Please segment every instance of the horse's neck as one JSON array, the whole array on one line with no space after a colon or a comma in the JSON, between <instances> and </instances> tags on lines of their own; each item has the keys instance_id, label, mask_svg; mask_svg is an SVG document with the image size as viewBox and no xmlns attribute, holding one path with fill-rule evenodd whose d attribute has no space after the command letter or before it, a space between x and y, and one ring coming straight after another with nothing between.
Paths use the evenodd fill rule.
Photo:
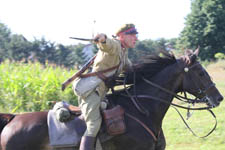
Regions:
<instances>
[{"instance_id":1,"label":"horse's neck","mask_svg":"<svg viewBox=\"0 0 225 150\"><path fill-rule=\"evenodd\" d=\"M152 79L153 82L162 87L168 89L166 90L170 90L172 92L176 93L180 87L181 83L182 83L181 80L182 75L180 69L179 70L179 66L176 62L176 64L174 64L166 68L159 73L153 78ZM158 91L162 91L163 90L157 89ZM171 94L163 93L165 94L169 95Z\"/></svg>"},{"instance_id":2,"label":"horse's neck","mask_svg":"<svg viewBox=\"0 0 225 150\"><path fill-rule=\"evenodd\" d=\"M153 77L151 81L160 86L174 93L176 93L182 84L182 77L181 72L177 63L166 68L159 73L154 77ZM156 101L151 101L151 104L155 106L154 107L150 107L154 109L155 109L155 114L156 112L157 116L159 122L162 121L170 105L167 103L171 103L172 99L173 101L174 96L156 87L151 86L149 87L152 94L151 95L164 101L167 101L165 102L160 101L154 100Z\"/></svg>"}]
</instances>

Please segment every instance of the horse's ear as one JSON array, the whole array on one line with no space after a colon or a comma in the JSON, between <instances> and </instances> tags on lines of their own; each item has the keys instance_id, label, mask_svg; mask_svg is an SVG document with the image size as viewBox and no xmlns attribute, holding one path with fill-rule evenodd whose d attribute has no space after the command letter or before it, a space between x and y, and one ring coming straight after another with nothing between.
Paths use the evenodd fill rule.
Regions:
<instances>
[{"instance_id":1,"label":"horse's ear","mask_svg":"<svg viewBox=\"0 0 225 150\"><path fill-rule=\"evenodd\" d=\"M200 49L199 45L198 47L193 53L190 57L191 62L195 62L197 58L199 53L199 47Z\"/></svg>"},{"instance_id":2,"label":"horse's ear","mask_svg":"<svg viewBox=\"0 0 225 150\"><path fill-rule=\"evenodd\" d=\"M200 47L199 45L198 48L194 51L194 55L198 56Z\"/></svg>"}]
</instances>

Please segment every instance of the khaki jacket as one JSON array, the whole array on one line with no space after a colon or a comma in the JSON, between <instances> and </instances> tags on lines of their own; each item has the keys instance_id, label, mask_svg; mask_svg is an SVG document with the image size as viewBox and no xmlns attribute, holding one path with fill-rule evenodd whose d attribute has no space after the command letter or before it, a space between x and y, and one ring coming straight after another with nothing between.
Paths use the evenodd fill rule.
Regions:
<instances>
[{"instance_id":1,"label":"khaki jacket","mask_svg":"<svg viewBox=\"0 0 225 150\"><path fill-rule=\"evenodd\" d=\"M119 64L120 64L119 68L114 70L114 73L112 74L120 74L124 69L129 68L133 65L132 64L130 60L128 58L128 49L124 48L122 48L120 41L116 39L111 39L107 38L106 41L106 43L101 43L97 44L99 50L95 59L92 72L95 72L107 69L115 66ZM100 96L104 96L108 89L105 86L104 82L102 82L97 89L98 93L99 91Z\"/></svg>"},{"instance_id":2,"label":"khaki jacket","mask_svg":"<svg viewBox=\"0 0 225 150\"><path fill-rule=\"evenodd\" d=\"M128 58L128 53L127 49L123 48L122 47L120 41L115 39L110 39L106 38L106 43L101 43L97 44L99 50L96 57L94 61L92 72L96 72L111 68L120 64L119 67L111 71L104 73L105 76L108 77L112 76L116 74L120 74L124 69L129 68L130 68L132 64ZM100 98L104 98L105 94L107 93L108 89L105 85L105 83L97 76L89 76L91 77L84 78L80 78L76 79L73 83L73 89L76 95L81 97L84 98L88 96L91 92L96 89L98 91Z\"/></svg>"}]
</instances>

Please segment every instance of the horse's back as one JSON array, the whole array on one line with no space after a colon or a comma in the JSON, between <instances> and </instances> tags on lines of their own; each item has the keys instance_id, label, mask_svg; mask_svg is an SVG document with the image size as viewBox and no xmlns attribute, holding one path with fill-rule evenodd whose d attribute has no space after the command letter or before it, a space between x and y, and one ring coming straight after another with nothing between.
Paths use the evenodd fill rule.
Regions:
<instances>
[{"instance_id":1,"label":"horse's back","mask_svg":"<svg viewBox=\"0 0 225 150\"><path fill-rule=\"evenodd\" d=\"M47 116L48 112L33 112L29 113L26 113L17 115L6 125L2 131L1 136L1 140L2 150L16 150L14 149L21 150L38 150L43 149L41 150L49 149L44 146L48 144L48 135Z\"/></svg>"}]
</instances>

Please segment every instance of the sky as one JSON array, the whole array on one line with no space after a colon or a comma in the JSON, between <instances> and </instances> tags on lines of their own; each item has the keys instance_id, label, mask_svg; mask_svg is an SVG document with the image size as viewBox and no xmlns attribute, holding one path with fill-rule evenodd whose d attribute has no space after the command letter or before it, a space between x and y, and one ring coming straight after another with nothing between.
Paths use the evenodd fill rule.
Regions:
<instances>
[{"instance_id":1,"label":"sky","mask_svg":"<svg viewBox=\"0 0 225 150\"><path fill-rule=\"evenodd\" d=\"M190 4L191 6L191 0L0 0L0 22L5 24L14 34L21 34L30 41L37 39L45 38L46 40L57 43L68 45L79 42L68 38L71 37L91 38L98 33L104 33L109 37L116 34L115 33L123 24L130 23L134 23L139 33L138 37L140 40L164 38L168 39L178 37L185 25L185 18L191 11Z\"/></svg>"}]
</instances>

